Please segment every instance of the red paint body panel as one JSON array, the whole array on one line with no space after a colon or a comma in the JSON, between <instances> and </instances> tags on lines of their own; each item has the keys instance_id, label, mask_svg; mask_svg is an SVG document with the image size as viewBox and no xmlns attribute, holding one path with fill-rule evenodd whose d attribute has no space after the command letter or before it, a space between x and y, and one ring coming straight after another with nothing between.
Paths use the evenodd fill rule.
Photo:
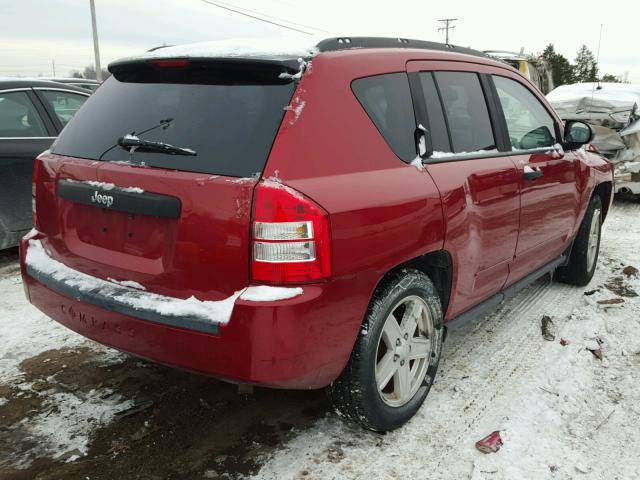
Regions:
<instances>
[{"instance_id":1,"label":"red paint body panel","mask_svg":"<svg viewBox=\"0 0 640 480\"><path fill-rule=\"evenodd\" d=\"M516 72L495 61L452 53L420 50L365 49L318 54L300 81L278 133L262 176L276 178L313 200L328 213L331 236L331 279L303 286L302 296L276 302L237 302L230 320L215 335L162 325L101 309L63 296L38 283L26 273L24 261L29 242L22 242L23 279L30 301L53 319L96 341L155 361L233 381L288 388L321 388L335 379L346 365L372 295L380 280L392 269L429 252L446 250L453 260L452 291L445 318L451 319L501 290L566 249L575 234L595 185L612 181L611 166L597 154L568 152L561 159L516 155L432 164L421 170L400 160L385 142L350 89L353 79L384 73L441 69L503 74L526 83ZM104 279L134 280L151 292L179 298L222 299L250 284L251 211L257 179L237 179L107 162L103 163L48 154L40 157L42 167L36 180L40 239L55 259L76 270ZM59 179L99 181L176 197L182 202L180 219L137 217L65 201L56 195L56 186ZM539 162L545 172L544 182L525 184L522 179L523 162Z\"/></svg>"},{"instance_id":2,"label":"red paint body panel","mask_svg":"<svg viewBox=\"0 0 640 480\"><path fill-rule=\"evenodd\" d=\"M446 227L446 239L443 248L451 253L453 261L453 284L447 318L452 318L497 292L505 283L509 274L509 265L513 259L518 237L519 195L519 175L510 157L500 157L429 165L427 169L438 186L443 198Z\"/></svg>"}]
</instances>

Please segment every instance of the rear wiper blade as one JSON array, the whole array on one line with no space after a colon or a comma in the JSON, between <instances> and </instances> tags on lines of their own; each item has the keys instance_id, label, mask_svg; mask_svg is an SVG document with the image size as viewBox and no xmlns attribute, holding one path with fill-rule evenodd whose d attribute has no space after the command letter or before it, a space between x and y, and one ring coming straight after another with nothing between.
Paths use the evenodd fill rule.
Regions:
<instances>
[{"instance_id":1,"label":"rear wiper blade","mask_svg":"<svg viewBox=\"0 0 640 480\"><path fill-rule=\"evenodd\" d=\"M151 141L149 140L141 139L137 136L128 134L118 139L118 145L125 149L133 149L134 151L138 151L160 153L165 153L173 155L180 155L195 156L198 154L194 150L187 148L175 146L167 143Z\"/></svg>"}]
</instances>

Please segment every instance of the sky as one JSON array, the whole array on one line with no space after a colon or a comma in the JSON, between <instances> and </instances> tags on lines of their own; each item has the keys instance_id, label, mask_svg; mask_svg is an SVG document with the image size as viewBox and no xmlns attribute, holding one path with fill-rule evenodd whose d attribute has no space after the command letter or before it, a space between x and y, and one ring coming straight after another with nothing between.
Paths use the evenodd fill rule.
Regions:
<instances>
[{"instance_id":1,"label":"sky","mask_svg":"<svg viewBox=\"0 0 640 480\"><path fill-rule=\"evenodd\" d=\"M483 1L453 0L439 1L395 0L390 2L362 0L214 0L220 4L300 30L326 36L379 35L437 41L444 41L444 33L438 31L441 18L458 18L451 33L451 43L478 49L541 52L547 44L553 43L557 51L572 61L583 43L596 54L601 24L600 74L622 75L627 72L630 81L640 83L640 50L632 35L637 29L637 9L633 0L619 0L614 2L539 0ZM210 40L244 37L269 37L296 34L293 31L236 14L200 0L95 0L102 66L121 57L133 55L162 44L171 45ZM0 75L51 76L55 67L56 75L63 76L94 63L89 0L0 0Z\"/></svg>"}]
</instances>

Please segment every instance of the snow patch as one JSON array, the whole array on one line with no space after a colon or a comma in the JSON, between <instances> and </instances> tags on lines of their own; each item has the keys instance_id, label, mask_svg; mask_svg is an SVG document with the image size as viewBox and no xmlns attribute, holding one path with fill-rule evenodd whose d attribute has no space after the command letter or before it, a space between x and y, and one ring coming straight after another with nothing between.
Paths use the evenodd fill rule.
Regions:
<instances>
[{"instance_id":1,"label":"snow patch","mask_svg":"<svg viewBox=\"0 0 640 480\"><path fill-rule=\"evenodd\" d=\"M126 400L119 394L113 394L110 389L91 390L87 395L63 392L46 394L45 406L40 414L29 420L28 430L40 440L37 449L56 452L54 458L59 458L67 453L77 451L80 455L73 455L67 458L68 462L87 454L90 432L101 425L108 424L113 418L117 412L130 408L133 404L133 400Z\"/></svg>"},{"instance_id":2,"label":"snow patch","mask_svg":"<svg viewBox=\"0 0 640 480\"><path fill-rule=\"evenodd\" d=\"M144 193L144 190L142 188L138 187L123 187L125 188L119 187L120 190L127 193L135 193L140 194Z\"/></svg>"},{"instance_id":3,"label":"snow patch","mask_svg":"<svg viewBox=\"0 0 640 480\"><path fill-rule=\"evenodd\" d=\"M491 149L487 150L481 149L481 150L466 152L448 152L434 151L430 158L434 158L439 159L453 157L463 156L482 155L490 154L494 153L498 153L498 149Z\"/></svg>"},{"instance_id":4,"label":"snow patch","mask_svg":"<svg viewBox=\"0 0 640 480\"><path fill-rule=\"evenodd\" d=\"M418 155L415 159L410 162L410 166L411 165L415 167L420 171L423 171L424 169L423 159L419 156Z\"/></svg>"},{"instance_id":5,"label":"snow patch","mask_svg":"<svg viewBox=\"0 0 640 480\"><path fill-rule=\"evenodd\" d=\"M104 190L109 191L115 189L123 192L130 193L136 193L141 194L145 192L142 188L133 186L124 187L116 186L115 184L111 183L97 181L85 180L63 179L70 183L78 183L87 185Z\"/></svg>"},{"instance_id":6,"label":"snow patch","mask_svg":"<svg viewBox=\"0 0 640 480\"><path fill-rule=\"evenodd\" d=\"M261 286L251 286L244 290L240 297L241 300L257 302L265 302L289 299L303 294L303 289L299 287L278 287L259 285Z\"/></svg>"},{"instance_id":7,"label":"snow patch","mask_svg":"<svg viewBox=\"0 0 640 480\"><path fill-rule=\"evenodd\" d=\"M114 300L124 303L136 309L152 311L165 316L185 316L201 318L217 324L225 324L229 322L233 309L236 300L242 291L237 291L231 296L219 301L202 301L193 296L186 299L174 298L148 292L144 292L142 295L138 292L128 292L124 294L120 294L113 296Z\"/></svg>"},{"instance_id":8,"label":"snow patch","mask_svg":"<svg viewBox=\"0 0 640 480\"><path fill-rule=\"evenodd\" d=\"M306 104L306 101L300 101L297 96L291 104L284 107L284 111L294 111L294 119L288 123L292 124L291 125L295 123L299 118ZM295 102L295 107L294 105Z\"/></svg>"},{"instance_id":9,"label":"snow patch","mask_svg":"<svg viewBox=\"0 0 640 480\"><path fill-rule=\"evenodd\" d=\"M311 67L311 61L307 62L302 58L298 58L299 66L299 70L296 74L291 74L287 72L280 73L279 76L280 79L284 79L299 80L307 69Z\"/></svg>"},{"instance_id":10,"label":"snow patch","mask_svg":"<svg viewBox=\"0 0 640 480\"><path fill-rule=\"evenodd\" d=\"M121 61L134 61L167 58L243 58L280 59L305 58L311 57L318 53L316 44L322 39L314 36L292 36L265 38L245 38L203 42L161 48L135 56L122 59Z\"/></svg>"},{"instance_id":11,"label":"snow patch","mask_svg":"<svg viewBox=\"0 0 640 480\"><path fill-rule=\"evenodd\" d=\"M109 277L106 279L110 282L123 286L133 288L140 290L147 290L144 286L137 282L129 280L125 280L119 281Z\"/></svg>"}]
</instances>

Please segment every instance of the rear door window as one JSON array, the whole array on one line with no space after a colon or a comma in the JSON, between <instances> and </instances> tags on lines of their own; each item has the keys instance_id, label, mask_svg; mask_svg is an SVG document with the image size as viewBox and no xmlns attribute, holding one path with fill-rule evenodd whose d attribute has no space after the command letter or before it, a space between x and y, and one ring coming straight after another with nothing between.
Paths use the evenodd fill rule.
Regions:
<instances>
[{"instance_id":1,"label":"rear door window","mask_svg":"<svg viewBox=\"0 0 640 480\"><path fill-rule=\"evenodd\" d=\"M53 111L63 127L67 124L87 99L88 97L84 95L61 91L51 90L39 90L38 93L40 93L51 110Z\"/></svg>"},{"instance_id":2,"label":"rear door window","mask_svg":"<svg viewBox=\"0 0 640 480\"><path fill-rule=\"evenodd\" d=\"M556 143L555 132L555 123L553 119L536 96L520 83L502 76L492 76L504 114L511 144L513 150L527 150L552 146Z\"/></svg>"},{"instance_id":3,"label":"rear door window","mask_svg":"<svg viewBox=\"0 0 640 480\"><path fill-rule=\"evenodd\" d=\"M49 135L34 105L26 92L22 91L13 91L4 93L0 92L0 138L33 137L48 137Z\"/></svg>"},{"instance_id":4,"label":"rear door window","mask_svg":"<svg viewBox=\"0 0 640 480\"><path fill-rule=\"evenodd\" d=\"M262 171L295 86L294 82L278 80L278 72L268 74L273 83L264 82L257 67L245 66L241 72L234 72L228 64L218 68L213 64L195 64L191 70L156 71L142 68L115 73L101 85L67 126L52 147L54 153L76 157L114 161L130 161L154 167L239 177L248 177ZM154 152L125 150L117 144L118 139L129 133L142 139L190 149L196 152L195 157Z\"/></svg>"},{"instance_id":5,"label":"rear door window","mask_svg":"<svg viewBox=\"0 0 640 480\"><path fill-rule=\"evenodd\" d=\"M478 75L474 73L460 72L436 72L435 76L441 95L452 143L453 153L468 153L496 149L493 131L485 98Z\"/></svg>"},{"instance_id":6,"label":"rear door window","mask_svg":"<svg viewBox=\"0 0 640 480\"><path fill-rule=\"evenodd\" d=\"M417 154L414 134L416 127L415 118L408 80L406 73L391 73L358 79L352 82L352 89L357 99L389 146L398 157L407 162L413 161Z\"/></svg>"}]
</instances>

